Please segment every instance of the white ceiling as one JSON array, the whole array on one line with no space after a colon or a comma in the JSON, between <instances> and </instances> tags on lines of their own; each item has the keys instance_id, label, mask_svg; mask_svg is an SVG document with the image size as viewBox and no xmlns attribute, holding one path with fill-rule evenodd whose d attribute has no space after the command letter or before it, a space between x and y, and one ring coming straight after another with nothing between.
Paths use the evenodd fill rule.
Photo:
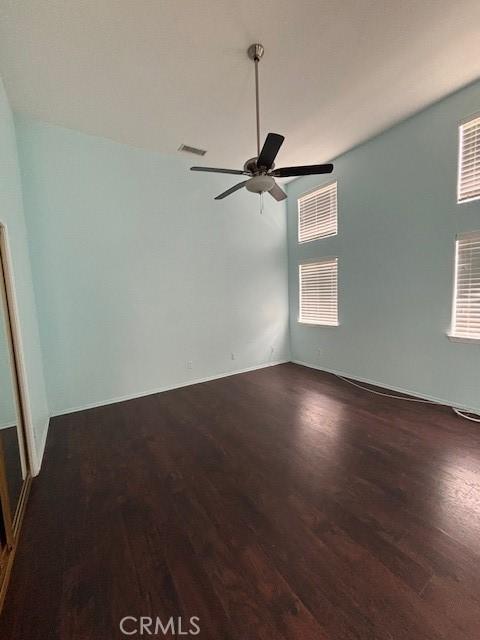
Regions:
<instances>
[{"instance_id":1,"label":"white ceiling","mask_svg":"<svg viewBox=\"0 0 480 640\"><path fill-rule=\"evenodd\" d=\"M0 67L14 110L46 121L144 148L174 153L181 142L207 149L203 164L238 167L255 152L254 85L253 66L244 53L250 42L261 41L267 50L260 66L263 134L271 130L287 136L276 165L326 161L399 120L480 76L480 1L476 0L111 0L0 0Z\"/></svg>"}]
</instances>

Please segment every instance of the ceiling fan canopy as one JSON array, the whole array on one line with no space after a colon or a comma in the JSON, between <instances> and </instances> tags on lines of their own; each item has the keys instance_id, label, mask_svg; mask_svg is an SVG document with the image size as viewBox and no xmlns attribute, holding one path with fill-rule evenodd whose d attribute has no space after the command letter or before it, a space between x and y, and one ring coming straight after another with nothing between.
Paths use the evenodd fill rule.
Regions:
<instances>
[{"instance_id":1,"label":"ceiling fan canopy","mask_svg":"<svg viewBox=\"0 0 480 640\"><path fill-rule=\"evenodd\" d=\"M255 64L256 114L257 156L246 161L243 170L217 168L197 166L191 167L191 171L210 172L237 175L249 176L249 178L237 184L215 197L216 200L221 200L244 187L249 191L260 195L267 192L277 201L284 200L287 196L281 187L276 183L275 178L295 177L309 175L327 174L333 172L333 164L322 164L286 167L275 169L275 160L284 140L284 136L276 133L268 133L263 145L260 149L260 118L258 65L264 54L264 47L259 43L250 45L247 51L248 56Z\"/></svg>"}]
</instances>

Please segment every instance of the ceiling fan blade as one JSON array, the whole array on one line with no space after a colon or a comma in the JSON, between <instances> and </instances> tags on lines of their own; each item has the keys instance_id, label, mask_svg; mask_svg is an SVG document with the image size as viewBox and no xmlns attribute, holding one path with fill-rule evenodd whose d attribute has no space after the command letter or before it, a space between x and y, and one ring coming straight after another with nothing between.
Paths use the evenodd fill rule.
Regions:
<instances>
[{"instance_id":1,"label":"ceiling fan blade","mask_svg":"<svg viewBox=\"0 0 480 640\"><path fill-rule=\"evenodd\" d=\"M280 168L275 170L271 172L271 175L275 177L288 177L309 175L326 174L330 174L333 170L333 164L322 164L318 165L311 165L287 167Z\"/></svg>"},{"instance_id":2,"label":"ceiling fan blade","mask_svg":"<svg viewBox=\"0 0 480 640\"><path fill-rule=\"evenodd\" d=\"M280 201L281 201L287 198L287 194L283 191L279 185L275 184L269 192L275 200Z\"/></svg>"},{"instance_id":3,"label":"ceiling fan blade","mask_svg":"<svg viewBox=\"0 0 480 640\"><path fill-rule=\"evenodd\" d=\"M247 172L242 170L236 170L220 168L216 168L199 166L194 166L189 169L193 171L208 172L212 172L225 174L244 175L251 175Z\"/></svg>"},{"instance_id":4,"label":"ceiling fan blade","mask_svg":"<svg viewBox=\"0 0 480 640\"><path fill-rule=\"evenodd\" d=\"M215 197L215 200L219 200L224 198L231 194L240 189L245 185L247 181L242 181L219 195Z\"/></svg>"},{"instance_id":5,"label":"ceiling fan blade","mask_svg":"<svg viewBox=\"0 0 480 640\"><path fill-rule=\"evenodd\" d=\"M284 136L274 133L268 133L265 141L257 161L257 167L262 167L268 170L272 167L273 163L284 140Z\"/></svg>"}]
</instances>

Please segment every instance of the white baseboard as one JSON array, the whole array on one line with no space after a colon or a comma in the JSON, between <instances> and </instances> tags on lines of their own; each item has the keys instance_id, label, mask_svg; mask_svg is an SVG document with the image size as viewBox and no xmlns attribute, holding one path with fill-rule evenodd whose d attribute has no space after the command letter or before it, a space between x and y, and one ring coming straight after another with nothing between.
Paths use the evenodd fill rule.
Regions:
<instances>
[{"instance_id":1,"label":"white baseboard","mask_svg":"<svg viewBox=\"0 0 480 640\"><path fill-rule=\"evenodd\" d=\"M468 412L479 413L480 408L474 408L459 404L452 405L451 401L425 394L420 394L416 391L386 384L383 382L376 381L346 372L334 369L318 366L299 360L292 360L293 363L317 370L345 377L357 381L400 393L424 400L428 400L435 403L449 407L453 407Z\"/></svg>"},{"instance_id":2,"label":"white baseboard","mask_svg":"<svg viewBox=\"0 0 480 640\"><path fill-rule=\"evenodd\" d=\"M193 379L186 382L162 387L146 391L113 398L84 405L55 411L52 417L68 414L117 403L139 398L193 385L211 381L256 370L290 362L290 359L285 359L261 364L229 372L222 373L200 378Z\"/></svg>"},{"instance_id":3,"label":"white baseboard","mask_svg":"<svg viewBox=\"0 0 480 640\"><path fill-rule=\"evenodd\" d=\"M7 429L14 427L16 427L16 423L14 421L13 423L5 424L0 424L0 430Z\"/></svg>"}]
</instances>

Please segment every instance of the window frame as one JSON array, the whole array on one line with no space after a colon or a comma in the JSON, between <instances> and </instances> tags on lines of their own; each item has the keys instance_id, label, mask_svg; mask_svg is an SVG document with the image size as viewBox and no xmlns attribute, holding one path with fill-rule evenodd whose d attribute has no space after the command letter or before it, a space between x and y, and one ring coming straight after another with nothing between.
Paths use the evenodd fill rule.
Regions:
<instances>
[{"instance_id":1,"label":"window frame","mask_svg":"<svg viewBox=\"0 0 480 640\"><path fill-rule=\"evenodd\" d=\"M459 335L455 333L455 329L457 310L458 269L459 243L462 240L470 237L480 237L480 230L474 230L470 231L462 232L456 234L455 241L454 266L453 269L453 290L451 306L451 324L447 336L450 341L455 342L475 344L480 344L480 337L474 337Z\"/></svg>"},{"instance_id":2,"label":"window frame","mask_svg":"<svg viewBox=\"0 0 480 640\"><path fill-rule=\"evenodd\" d=\"M457 205L460 205L476 201L480 199L480 188L478 194L467 198L461 198L461 184L462 162L463 140L463 132L462 130L464 126L475 120L480 120L480 112L477 112L464 118L458 122L457 129L458 140L457 149L457 180L456 199ZM479 160L480 158L480 150L479 152Z\"/></svg>"},{"instance_id":3,"label":"window frame","mask_svg":"<svg viewBox=\"0 0 480 640\"><path fill-rule=\"evenodd\" d=\"M334 237L338 235L338 192L338 179L334 179L326 183L314 187L305 192L302 193L297 196L297 245L303 245L325 239ZM330 187L335 184L336 198L335 223L335 232L327 235L320 236L306 240L300 240L300 200L315 193Z\"/></svg>"},{"instance_id":4,"label":"window frame","mask_svg":"<svg viewBox=\"0 0 480 640\"><path fill-rule=\"evenodd\" d=\"M339 297L339 290L340 272L339 265L340 261L339 256L322 256L303 260L298 263L298 305L297 324L308 327L313 327L336 328L340 326ZM336 290L336 323L312 322L306 321L301 319L301 302L302 298L301 291L302 290L301 283L301 269L302 265L317 264L324 262L330 262L335 260L336 266L337 285Z\"/></svg>"}]
</instances>

